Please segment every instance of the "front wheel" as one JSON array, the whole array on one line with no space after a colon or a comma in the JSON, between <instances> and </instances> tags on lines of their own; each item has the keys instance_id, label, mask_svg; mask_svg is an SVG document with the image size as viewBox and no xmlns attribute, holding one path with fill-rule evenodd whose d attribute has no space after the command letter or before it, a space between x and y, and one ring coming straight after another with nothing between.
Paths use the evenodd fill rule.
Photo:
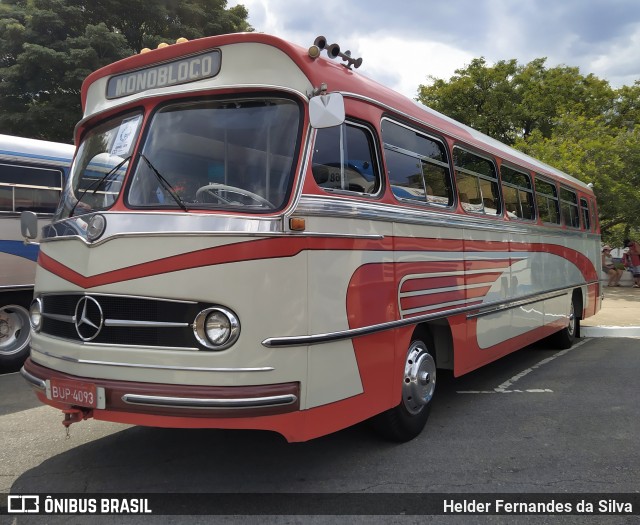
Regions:
<instances>
[{"instance_id":1,"label":"front wheel","mask_svg":"<svg viewBox=\"0 0 640 525\"><path fill-rule=\"evenodd\" d=\"M374 428L378 433L387 439L398 442L407 442L420 434L428 419L436 386L436 363L423 340L412 340L407 353L403 378L401 402L397 406L374 417L371 421Z\"/></svg>"}]
</instances>

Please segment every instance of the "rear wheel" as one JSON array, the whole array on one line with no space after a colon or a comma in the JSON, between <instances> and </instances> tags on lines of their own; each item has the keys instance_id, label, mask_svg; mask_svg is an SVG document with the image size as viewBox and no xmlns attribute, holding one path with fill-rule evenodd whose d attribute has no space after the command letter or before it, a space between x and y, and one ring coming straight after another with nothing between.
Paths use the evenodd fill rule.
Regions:
<instances>
[{"instance_id":1,"label":"rear wheel","mask_svg":"<svg viewBox=\"0 0 640 525\"><path fill-rule=\"evenodd\" d=\"M579 319L576 313L577 310L575 298L572 298L569 314L569 321L567 326L552 336L552 341L554 345L561 349L566 349L571 348L578 336L579 330Z\"/></svg>"},{"instance_id":2,"label":"rear wheel","mask_svg":"<svg viewBox=\"0 0 640 525\"><path fill-rule=\"evenodd\" d=\"M426 344L421 339L415 339L411 343L406 356L402 388L402 400L397 406L382 413L372 419L372 424L375 430L384 437L392 441L403 442L409 441L419 435L423 429L428 419L436 386L436 363Z\"/></svg>"}]
</instances>

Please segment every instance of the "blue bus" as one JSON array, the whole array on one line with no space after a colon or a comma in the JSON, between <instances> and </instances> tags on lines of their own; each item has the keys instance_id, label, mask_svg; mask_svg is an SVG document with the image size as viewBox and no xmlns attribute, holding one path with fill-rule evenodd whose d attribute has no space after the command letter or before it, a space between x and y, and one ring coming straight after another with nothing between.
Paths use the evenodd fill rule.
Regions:
<instances>
[{"instance_id":1,"label":"blue bus","mask_svg":"<svg viewBox=\"0 0 640 525\"><path fill-rule=\"evenodd\" d=\"M27 210L35 212L42 221L49 221L56 210L62 189L68 175L75 148L71 145L5 135L0 135L0 369L15 368L25 360L29 352L29 319L28 310L32 298L37 257L39 248L37 244L24 244L20 231L20 212Z\"/></svg>"}]
</instances>

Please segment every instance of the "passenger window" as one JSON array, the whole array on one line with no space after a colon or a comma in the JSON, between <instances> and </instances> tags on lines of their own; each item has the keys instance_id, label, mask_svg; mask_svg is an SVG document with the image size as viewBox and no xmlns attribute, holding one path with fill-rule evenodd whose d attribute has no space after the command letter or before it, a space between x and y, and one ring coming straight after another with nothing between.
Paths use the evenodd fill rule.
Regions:
<instances>
[{"instance_id":1,"label":"passenger window","mask_svg":"<svg viewBox=\"0 0 640 525\"><path fill-rule=\"evenodd\" d=\"M456 179L461 205L466 212L494 215L501 215L502 211L496 171L493 162L457 147L453 151L454 166L456 171Z\"/></svg>"},{"instance_id":2,"label":"passenger window","mask_svg":"<svg viewBox=\"0 0 640 525\"><path fill-rule=\"evenodd\" d=\"M573 228L580 228L580 219L578 209L578 202L576 193L566 188L561 188L560 193L560 204L563 221L566 226Z\"/></svg>"},{"instance_id":3,"label":"passenger window","mask_svg":"<svg viewBox=\"0 0 640 525\"><path fill-rule=\"evenodd\" d=\"M381 187L381 182L377 166L373 138L370 132L363 127L350 124L317 130L312 163L312 170L315 181L322 188L329 191L348 191L366 194L377 194Z\"/></svg>"},{"instance_id":4,"label":"passenger window","mask_svg":"<svg viewBox=\"0 0 640 525\"><path fill-rule=\"evenodd\" d=\"M39 213L53 214L57 207L60 196L62 183L62 172L58 170L8 164L0 164L0 212L19 212L27 210Z\"/></svg>"},{"instance_id":5,"label":"passenger window","mask_svg":"<svg viewBox=\"0 0 640 525\"><path fill-rule=\"evenodd\" d=\"M445 149L443 144L414 130L385 119L382 124L382 133L388 176L392 191L397 199L448 206L452 205L453 201L449 168Z\"/></svg>"},{"instance_id":6,"label":"passenger window","mask_svg":"<svg viewBox=\"0 0 640 525\"><path fill-rule=\"evenodd\" d=\"M580 201L580 205L582 214L583 222L585 230L591 230L591 225L589 208L587 200L581 197Z\"/></svg>"},{"instance_id":7,"label":"passenger window","mask_svg":"<svg viewBox=\"0 0 640 525\"><path fill-rule=\"evenodd\" d=\"M538 179L536 182L536 200L541 221L547 223L560 224L560 219L557 192L555 185Z\"/></svg>"},{"instance_id":8,"label":"passenger window","mask_svg":"<svg viewBox=\"0 0 640 525\"><path fill-rule=\"evenodd\" d=\"M501 169L502 187L506 212L509 217L530 220L535 220L535 213L533 192L530 175L517 171L503 165Z\"/></svg>"}]
</instances>

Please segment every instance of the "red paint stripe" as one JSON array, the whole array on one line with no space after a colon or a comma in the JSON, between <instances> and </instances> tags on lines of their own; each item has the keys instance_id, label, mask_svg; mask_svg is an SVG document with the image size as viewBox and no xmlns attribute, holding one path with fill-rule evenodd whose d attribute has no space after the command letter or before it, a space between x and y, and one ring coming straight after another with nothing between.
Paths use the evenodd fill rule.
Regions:
<instances>
[{"instance_id":1,"label":"red paint stripe","mask_svg":"<svg viewBox=\"0 0 640 525\"><path fill-rule=\"evenodd\" d=\"M508 260L468 260L464 262L464 268L466 271L473 270L493 270L499 268L507 268L513 263L518 261L518 259L511 260L507 259Z\"/></svg>"},{"instance_id":2,"label":"red paint stripe","mask_svg":"<svg viewBox=\"0 0 640 525\"><path fill-rule=\"evenodd\" d=\"M437 277L425 278L415 278L407 280L402 284L401 293L442 288L464 286L464 275L460 275L458 276Z\"/></svg>"},{"instance_id":3,"label":"red paint stripe","mask_svg":"<svg viewBox=\"0 0 640 525\"><path fill-rule=\"evenodd\" d=\"M245 241L213 248L204 249L150 261L91 276L84 276L41 252L39 256L39 263L41 267L68 281L84 288L89 288L183 270L228 263L295 256L304 250L373 251L391 251L395 249L422 251L427 250L451 251L460 249L460 240L442 240L386 237L380 240L357 239L317 238L290 236L291 237L274 238ZM442 261L423 263L414 263L419 272L474 270L494 270L498 268L506 268L518 259L509 260L452 262ZM593 263L580 253L561 246L546 244L530 245L531 251L553 253L573 263L579 268L586 280L596 280L597 276ZM489 242L492 251L506 251L510 243ZM522 248L523 244L514 243L513 247Z\"/></svg>"},{"instance_id":4,"label":"red paint stripe","mask_svg":"<svg viewBox=\"0 0 640 525\"><path fill-rule=\"evenodd\" d=\"M438 293L432 293L409 297L403 297L400 301L402 311L445 303L464 300L470 298L483 297L489 291L490 286L468 289L462 289L453 291Z\"/></svg>"},{"instance_id":5,"label":"red paint stripe","mask_svg":"<svg viewBox=\"0 0 640 525\"><path fill-rule=\"evenodd\" d=\"M437 277L414 278L407 280L403 283L400 291L401 293L418 291L423 290L431 290L439 288L456 287L472 284L493 283L502 275L502 272L492 272L488 273L465 275Z\"/></svg>"},{"instance_id":6,"label":"red paint stripe","mask_svg":"<svg viewBox=\"0 0 640 525\"><path fill-rule=\"evenodd\" d=\"M407 314L403 314L402 318L404 319L408 318L417 317L422 315L448 311L456 308L474 306L482 304L482 301L475 301L473 302L467 303L456 306L448 306L440 308L432 309L425 311L421 311L413 313Z\"/></svg>"},{"instance_id":7,"label":"red paint stripe","mask_svg":"<svg viewBox=\"0 0 640 525\"><path fill-rule=\"evenodd\" d=\"M467 285L474 284L489 283L493 283L501 276L505 274L502 272L492 272L486 273L465 275L465 284Z\"/></svg>"},{"instance_id":8,"label":"red paint stripe","mask_svg":"<svg viewBox=\"0 0 640 525\"><path fill-rule=\"evenodd\" d=\"M84 288L90 288L135 279L201 267L238 262L295 256L306 249L317 250L360 250L364 251L379 250L389 250L391 245L390 241L355 240L349 239L311 239L303 237L288 237L286 238L262 239L242 242L195 251L143 263L87 277L80 274L40 252L39 262L40 266L62 278Z\"/></svg>"}]
</instances>

